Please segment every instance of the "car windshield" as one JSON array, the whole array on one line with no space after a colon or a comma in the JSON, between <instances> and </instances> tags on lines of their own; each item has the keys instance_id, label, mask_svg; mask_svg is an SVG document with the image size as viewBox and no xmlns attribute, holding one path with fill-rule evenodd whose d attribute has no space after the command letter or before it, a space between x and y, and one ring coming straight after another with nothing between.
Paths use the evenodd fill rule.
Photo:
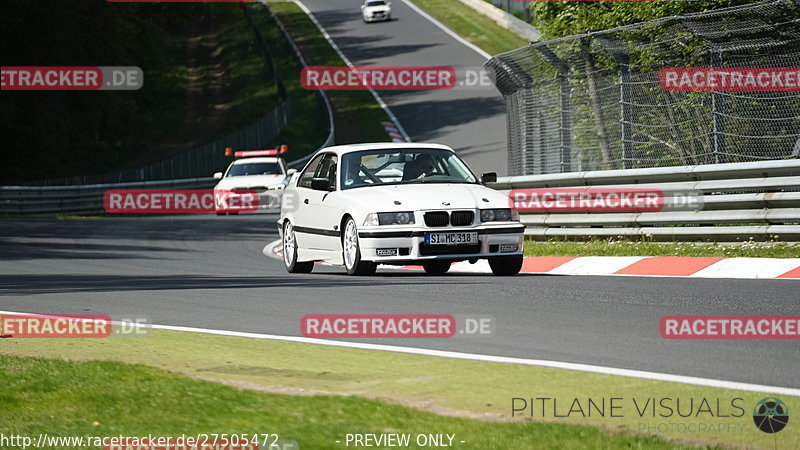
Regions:
<instances>
[{"instance_id":1,"label":"car windshield","mask_svg":"<svg viewBox=\"0 0 800 450\"><path fill-rule=\"evenodd\" d=\"M477 183L477 179L463 161L451 151L435 149L384 149L360 151L345 154L342 158L342 188L347 189L367 186L397 184L444 183Z\"/></svg>"},{"instance_id":2,"label":"car windshield","mask_svg":"<svg viewBox=\"0 0 800 450\"><path fill-rule=\"evenodd\" d=\"M384 6L385 4L386 3L382 0L376 0L374 1L368 1L366 5L371 7L374 6Z\"/></svg>"},{"instance_id":3,"label":"car windshield","mask_svg":"<svg viewBox=\"0 0 800 450\"><path fill-rule=\"evenodd\" d=\"M226 176L228 177L255 175L267 175L282 174L279 164L274 162L262 162L260 163L250 163L236 164L231 167Z\"/></svg>"}]
</instances>

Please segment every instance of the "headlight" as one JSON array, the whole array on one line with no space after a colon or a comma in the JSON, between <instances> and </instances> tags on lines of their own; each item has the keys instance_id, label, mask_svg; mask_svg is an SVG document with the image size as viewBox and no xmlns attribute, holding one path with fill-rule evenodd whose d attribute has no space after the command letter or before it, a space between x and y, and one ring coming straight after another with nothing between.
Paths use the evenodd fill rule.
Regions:
<instances>
[{"instance_id":1,"label":"headlight","mask_svg":"<svg viewBox=\"0 0 800 450\"><path fill-rule=\"evenodd\" d=\"M504 208L500 209L482 209L480 212L481 222L503 221L511 221L519 219L519 215L517 211L513 211L508 208Z\"/></svg>"},{"instance_id":2,"label":"headlight","mask_svg":"<svg viewBox=\"0 0 800 450\"><path fill-rule=\"evenodd\" d=\"M377 213L378 217L379 225L393 225L397 224L401 225L412 224L414 223L414 216L413 212L393 212L391 213Z\"/></svg>"},{"instance_id":3,"label":"headlight","mask_svg":"<svg viewBox=\"0 0 800 450\"><path fill-rule=\"evenodd\" d=\"M414 224L415 221L413 212L393 212L389 213L371 213L367 215L363 224L365 226L390 225L401 225Z\"/></svg>"}]
</instances>

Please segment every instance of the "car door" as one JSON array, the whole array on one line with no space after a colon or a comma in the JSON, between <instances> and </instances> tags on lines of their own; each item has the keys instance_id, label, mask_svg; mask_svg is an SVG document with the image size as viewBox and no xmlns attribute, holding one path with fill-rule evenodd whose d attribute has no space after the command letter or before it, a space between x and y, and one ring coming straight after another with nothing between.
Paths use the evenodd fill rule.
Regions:
<instances>
[{"instance_id":1,"label":"car door","mask_svg":"<svg viewBox=\"0 0 800 450\"><path fill-rule=\"evenodd\" d=\"M314 178L327 180L326 189L316 190L311 189L307 194L308 204L314 216L309 218L316 233L313 238L314 248L327 252L338 253L339 246L340 224L341 216L335 206L335 199L338 195L337 188L338 156L332 153L325 155L316 172Z\"/></svg>"},{"instance_id":2,"label":"car door","mask_svg":"<svg viewBox=\"0 0 800 450\"><path fill-rule=\"evenodd\" d=\"M300 260L316 259L320 259L319 246L316 240L314 215L316 214L310 202L310 196L315 193L311 188L312 180L316 175L325 154L320 154L314 157L299 176L296 187L294 189L296 196L292 196L292 201L295 205L294 210L290 219L293 223L298 245L298 256Z\"/></svg>"}]
</instances>

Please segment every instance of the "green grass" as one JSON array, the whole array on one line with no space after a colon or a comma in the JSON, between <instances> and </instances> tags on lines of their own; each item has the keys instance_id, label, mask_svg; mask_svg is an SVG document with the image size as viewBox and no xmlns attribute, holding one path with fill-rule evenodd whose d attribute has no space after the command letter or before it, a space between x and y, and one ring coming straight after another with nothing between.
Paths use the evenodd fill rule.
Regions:
<instances>
[{"instance_id":1,"label":"green grass","mask_svg":"<svg viewBox=\"0 0 800 450\"><path fill-rule=\"evenodd\" d=\"M70 385L71 396L42 397L42 411L32 402L45 392L62 392L51 385L64 372L64 378L81 380L84 376L45 361L53 370L33 376L27 383L0 390L0 404L4 404L4 414L0 414L0 430L21 428L27 432L73 430L84 434L94 420L109 426L96 431L122 433L232 432L230 428L209 421L228 417L228 409L236 412L238 430L279 432L283 438L298 440L303 448L325 448L336 433L390 429L456 433L470 444L462 448L657 448L663 444L635 433L640 420L627 402L625 418L573 417L569 419L510 417L511 398L549 397L558 399L615 397L632 398L664 397L723 399L742 397L745 410L767 395L763 394L539 367L473 361L266 340L155 330L143 338L78 339L0 339L0 355L81 361L102 360L142 364L175 373L263 392L315 395L298 398L247 393L235 394L255 406L244 413L225 388L213 387L215 394L204 395L183 387L162 392L160 373L135 367L153 382L140 382L128 375L94 374L85 387ZM742 425L743 433L659 433L659 438L740 446L790 448L800 446L800 427L791 427L772 437L755 429L751 416L720 421ZM102 410L108 405L125 405L124 392L134 392L144 398L124 410ZM19 375L9 367L31 363L12 363L0 360L0 380ZM488 423L438 417L420 411L484 420ZM71 402L82 401L79 393L90 393L88 406L70 407ZM274 417L261 417L261 404L273 405ZM668 422L708 422L716 419L672 418ZM799 398L780 396L792 408L800 408ZM150 406L158 421L144 416L142 404ZM120 365L84 365L93 371L108 367L117 370ZM317 426L319 438L312 435L312 428ZM227 406L214 400L221 397Z\"/></svg>"},{"instance_id":2,"label":"green grass","mask_svg":"<svg viewBox=\"0 0 800 450\"><path fill-rule=\"evenodd\" d=\"M334 110L336 135L335 133L335 144L343 144L363 142L383 142L391 140L379 122L390 120L368 91L327 91ZM311 66L347 66L308 17L296 4L289 2L270 2L269 6L274 11L291 35L296 44L300 49L307 63ZM300 84L300 70L298 67L291 80L291 88L296 91L303 90ZM296 131L300 137L305 136L306 130L300 127Z\"/></svg>"},{"instance_id":3,"label":"green grass","mask_svg":"<svg viewBox=\"0 0 800 450\"><path fill-rule=\"evenodd\" d=\"M411 0L417 5L468 41L492 55L503 53L527 45L528 41L514 33L501 27L497 23L457 0Z\"/></svg>"},{"instance_id":4,"label":"green grass","mask_svg":"<svg viewBox=\"0 0 800 450\"><path fill-rule=\"evenodd\" d=\"M52 436L157 436L172 437L209 433L249 435L275 433L281 438L298 441L300 448L342 448L346 433L447 433L456 435L455 445L464 449L507 448L674 448L670 444L654 438L622 434L614 434L588 427L530 423L494 423L435 415L405 407L353 397L321 396L305 397L246 391L210 382L190 379L149 367L111 362L73 362L0 356L0 376L5 381L0 396L4 411L0 418L0 430L31 437L45 432Z\"/></svg>"},{"instance_id":5,"label":"green grass","mask_svg":"<svg viewBox=\"0 0 800 450\"><path fill-rule=\"evenodd\" d=\"M553 239L546 241L525 240L525 256L685 256L708 257L753 257L776 258L800 258L800 243L774 242L758 242L750 241L739 243L731 243L659 242L655 242L644 240L631 240L599 239L587 241L571 241Z\"/></svg>"}]
</instances>

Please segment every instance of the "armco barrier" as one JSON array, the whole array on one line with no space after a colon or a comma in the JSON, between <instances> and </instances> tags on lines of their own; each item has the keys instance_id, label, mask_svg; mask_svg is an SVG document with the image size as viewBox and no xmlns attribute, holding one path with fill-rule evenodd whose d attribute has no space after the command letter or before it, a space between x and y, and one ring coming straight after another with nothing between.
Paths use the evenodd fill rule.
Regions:
<instances>
[{"instance_id":1,"label":"armco barrier","mask_svg":"<svg viewBox=\"0 0 800 450\"><path fill-rule=\"evenodd\" d=\"M500 179L490 186L506 193L512 189L527 188L593 188L623 190L656 189L664 191L694 191L703 193L703 205L701 210L684 211L597 213L523 213L520 218L526 226L526 235L536 239L559 238L585 239L594 237L643 236L657 240L687 240L704 239L722 241L760 239L800 240L800 160L792 159L746 163L735 163L643 169L581 172L532 176L514 176Z\"/></svg>"},{"instance_id":2,"label":"armco barrier","mask_svg":"<svg viewBox=\"0 0 800 450\"><path fill-rule=\"evenodd\" d=\"M212 177L178 180L156 181L87 185L77 186L0 186L0 215L81 215L100 214L104 213L103 204L103 196L106 191L112 189L211 189L217 182Z\"/></svg>"},{"instance_id":3,"label":"armco barrier","mask_svg":"<svg viewBox=\"0 0 800 450\"><path fill-rule=\"evenodd\" d=\"M500 26L510 31L531 42L537 42L541 37L541 32L531 25L519 19L513 15L483 0L458 0L462 3L474 9L483 15L493 20ZM524 4L527 8L527 3Z\"/></svg>"}]
</instances>

